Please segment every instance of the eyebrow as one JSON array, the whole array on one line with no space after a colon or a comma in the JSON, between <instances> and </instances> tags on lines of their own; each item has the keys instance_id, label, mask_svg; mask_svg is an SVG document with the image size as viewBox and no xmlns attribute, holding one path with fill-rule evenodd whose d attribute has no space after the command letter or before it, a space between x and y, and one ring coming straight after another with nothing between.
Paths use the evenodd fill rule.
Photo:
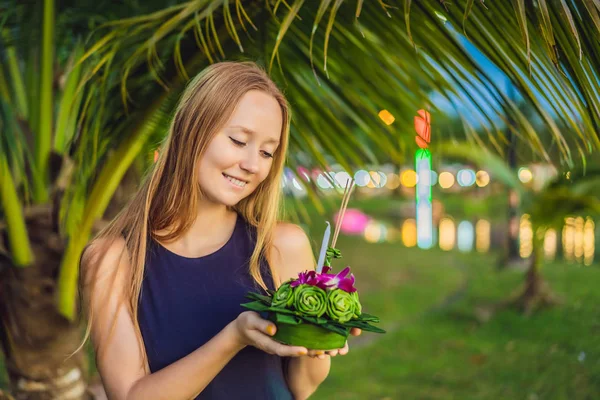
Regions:
<instances>
[{"instance_id":1,"label":"eyebrow","mask_svg":"<svg viewBox=\"0 0 600 400\"><path fill-rule=\"evenodd\" d=\"M249 128L243 126L235 125L237 126L232 126L229 128L233 129L237 129L247 134L252 135L256 134L257 133L253 130ZM278 140L274 138L267 139L265 143L270 143L279 144L279 140Z\"/></svg>"}]
</instances>

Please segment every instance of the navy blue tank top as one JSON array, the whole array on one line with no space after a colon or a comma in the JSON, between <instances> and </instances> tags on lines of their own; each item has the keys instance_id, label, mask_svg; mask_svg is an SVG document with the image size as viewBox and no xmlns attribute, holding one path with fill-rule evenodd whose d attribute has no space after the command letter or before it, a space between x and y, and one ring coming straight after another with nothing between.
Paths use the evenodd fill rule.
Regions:
<instances>
[{"instance_id":1,"label":"navy blue tank top","mask_svg":"<svg viewBox=\"0 0 600 400\"><path fill-rule=\"evenodd\" d=\"M250 301L244 297L248 291L262 292L249 273L249 260L255 245L254 230L242 217L238 215L234 232L226 244L214 253L198 258L188 258L175 254L153 240L149 241L144 277L138 311L138 319L151 372L155 372L184 357L206 343L245 310L239 304ZM225 399L293 399L284 376L284 359L249 346L237 354L196 398L216 400ZM272 290L272 279L266 263L262 264L261 271L266 284Z\"/></svg>"}]
</instances>

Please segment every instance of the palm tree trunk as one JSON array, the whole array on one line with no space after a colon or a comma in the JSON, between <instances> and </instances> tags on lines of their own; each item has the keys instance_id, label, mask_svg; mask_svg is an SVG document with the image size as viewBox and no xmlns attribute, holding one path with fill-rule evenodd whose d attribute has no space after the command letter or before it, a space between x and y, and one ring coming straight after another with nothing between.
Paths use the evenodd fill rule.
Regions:
<instances>
[{"instance_id":1,"label":"palm tree trunk","mask_svg":"<svg viewBox=\"0 0 600 400\"><path fill-rule=\"evenodd\" d=\"M507 258L502 267L516 263L520 260L519 253L519 197L517 191L509 187L508 190L508 208L507 212L508 224L508 233L506 239L506 256ZM507 115L507 133L508 141L506 148L507 163L510 169L516 174L517 172L517 139L513 129L516 129L516 123L511 117ZM511 100L515 101L515 92L512 83L508 82L508 95Z\"/></svg>"},{"instance_id":2,"label":"palm tree trunk","mask_svg":"<svg viewBox=\"0 0 600 400\"><path fill-rule=\"evenodd\" d=\"M554 294L549 285L543 278L541 272L541 268L543 260L543 245L538 241L534 240L533 249L528 270L525 275L525 281L524 288L522 292L515 302L516 306L527 315L531 314L536 310L545 306L552 306L561 302L558 296Z\"/></svg>"},{"instance_id":3,"label":"palm tree trunk","mask_svg":"<svg viewBox=\"0 0 600 400\"><path fill-rule=\"evenodd\" d=\"M543 283L541 275L539 271L537 257L535 253L533 253L531 258L531 262L525 276L525 286L523 295L525 299L532 299L537 297L540 293L541 288Z\"/></svg>"},{"instance_id":4,"label":"palm tree trunk","mask_svg":"<svg viewBox=\"0 0 600 400\"><path fill-rule=\"evenodd\" d=\"M52 399L86 399L87 359L81 351L69 358L79 343L82 335L77 323L72 323L57 312L54 300L56 285L56 278L64 250L64 244L54 228L50 212L46 212L28 218L27 227L30 234L35 260L33 264L27 267L18 267L12 264L8 258L0 258L0 342L3 351L12 393L15 399L41 400Z\"/></svg>"}]
</instances>

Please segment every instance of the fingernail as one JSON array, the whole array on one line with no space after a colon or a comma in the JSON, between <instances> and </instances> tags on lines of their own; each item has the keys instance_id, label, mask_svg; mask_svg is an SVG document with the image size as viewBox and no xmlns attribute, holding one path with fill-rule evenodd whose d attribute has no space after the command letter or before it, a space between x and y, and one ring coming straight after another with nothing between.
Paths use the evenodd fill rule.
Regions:
<instances>
[{"instance_id":1,"label":"fingernail","mask_svg":"<svg viewBox=\"0 0 600 400\"><path fill-rule=\"evenodd\" d=\"M267 328L267 333L270 335L274 335L275 333L275 327L273 325L269 325Z\"/></svg>"},{"instance_id":2,"label":"fingernail","mask_svg":"<svg viewBox=\"0 0 600 400\"><path fill-rule=\"evenodd\" d=\"M307 353L308 352L301 350L303 351L299 351L297 354L297 355L302 356L306 355Z\"/></svg>"},{"instance_id":3,"label":"fingernail","mask_svg":"<svg viewBox=\"0 0 600 400\"><path fill-rule=\"evenodd\" d=\"M317 353L316 354L320 356L323 355L324 355L324 351L317 351Z\"/></svg>"}]
</instances>

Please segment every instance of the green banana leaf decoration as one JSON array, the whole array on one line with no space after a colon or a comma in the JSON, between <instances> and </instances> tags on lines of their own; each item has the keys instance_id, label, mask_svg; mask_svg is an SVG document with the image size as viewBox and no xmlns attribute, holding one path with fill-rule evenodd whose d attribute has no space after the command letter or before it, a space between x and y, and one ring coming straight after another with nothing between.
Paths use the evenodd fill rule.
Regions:
<instances>
[{"instance_id":1,"label":"green banana leaf decoration","mask_svg":"<svg viewBox=\"0 0 600 400\"><path fill-rule=\"evenodd\" d=\"M245 296L252 301L241 305L247 309L261 313L277 325L277 331L273 338L281 343L306 347L315 350L331 350L343 347L352 327L359 328L365 332L384 333L386 331L371 324L380 322L378 317L363 312L354 282L354 278L348 266L336 274L330 273L331 258L342 258L340 250L330 247L326 251L326 262L321 274L313 270L301 272L297 279L292 279L284 283L275 291L269 291L267 296L251 292Z\"/></svg>"}]
</instances>

